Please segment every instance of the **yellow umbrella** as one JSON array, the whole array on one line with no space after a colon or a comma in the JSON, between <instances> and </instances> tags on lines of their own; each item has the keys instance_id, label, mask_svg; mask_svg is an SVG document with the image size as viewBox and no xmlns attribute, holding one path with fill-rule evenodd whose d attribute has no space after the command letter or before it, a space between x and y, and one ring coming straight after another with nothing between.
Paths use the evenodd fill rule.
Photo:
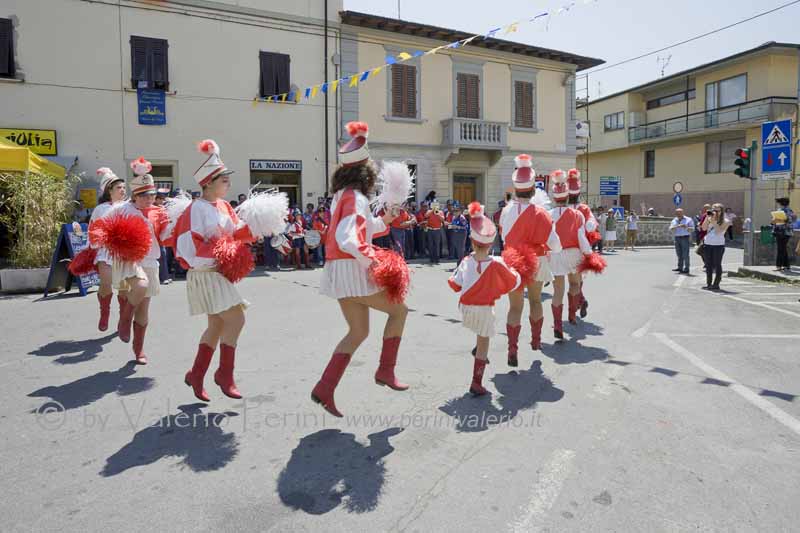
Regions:
<instances>
[{"instance_id":1,"label":"yellow umbrella","mask_svg":"<svg viewBox=\"0 0 800 533\"><path fill-rule=\"evenodd\" d=\"M0 137L0 171L32 172L50 175L62 178L66 176L66 169L61 166L35 154L27 148L19 146Z\"/></svg>"}]
</instances>

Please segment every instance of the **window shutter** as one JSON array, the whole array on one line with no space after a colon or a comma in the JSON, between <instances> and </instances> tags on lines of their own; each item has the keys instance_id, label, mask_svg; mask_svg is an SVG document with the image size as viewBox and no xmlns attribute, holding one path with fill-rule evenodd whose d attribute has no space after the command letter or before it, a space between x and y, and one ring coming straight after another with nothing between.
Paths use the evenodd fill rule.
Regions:
<instances>
[{"instance_id":1,"label":"window shutter","mask_svg":"<svg viewBox=\"0 0 800 533\"><path fill-rule=\"evenodd\" d=\"M148 48L146 39L141 37L132 36L130 41L131 47L131 66L132 84L133 88L138 88L138 81L149 81L149 74L147 66Z\"/></svg>"},{"instance_id":2,"label":"window shutter","mask_svg":"<svg viewBox=\"0 0 800 533\"><path fill-rule=\"evenodd\" d=\"M457 75L458 97L458 113L459 117L464 118L478 119L480 116L480 77L476 75L459 73Z\"/></svg>"},{"instance_id":3,"label":"window shutter","mask_svg":"<svg viewBox=\"0 0 800 533\"><path fill-rule=\"evenodd\" d=\"M394 65L391 67L392 83L391 93L392 99L392 116L399 117L403 117L403 82L404 80L403 65Z\"/></svg>"},{"instance_id":4,"label":"window shutter","mask_svg":"<svg viewBox=\"0 0 800 533\"><path fill-rule=\"evenodd\" d=\"M14 76L15 72L15 65L13 47L13 25L11 19L0 19L0 76Z\"/></svg>"},{"instance_id":5,"label":"window shutter","mask_svg":"<svg viewBox=\"0 0 800 533\"><path fill-rule=\"evenodd\" d=\"M278 94L288 93L291 89L290 76L290 56L283 54L274 54L276 58L277 70L277 90Z\"/></svg>"},{"instance_id":6,"label":"window shutter","mask_svg":"<svg viewBox=\"0 0 800 533\"><path fill-rule=\"evenodd\" d=\"M168 41L160 39L152 39L150 42L150 58L153 87L165 90L169 89L168 66Z\"/></svg>"},{"instance_id":7,"label":"window shutter","mask_svg":"<svg viewBox=\"0 0 800 533\"><path fill-rule=\"evenodd\" d=\"M523 128L534 128L533 111L533 83L529 82L515 81L515 126Z\"/></svg>"},{"instance_id":8,"label":"window shutter","mask_svg":"<svg viewBox=\"0 0 800 533\"><path fill-rule=\"evenodd\" d=\"M467 82L465 74L457 73L457 111L458 117L468 118L467 111Z\"/></svg>"},{"instance_id":9,"label":"window shutter","mask_svg":"<svg viewBox=\"0 0 800 533\"><path fill-rule=\"evenodd\" d=\"M404 70L405 74L405 115L408 118L416 118L416 111L417 107L416 98L416 66L405 66Z\"/></svg>"},{"instance_id":10,"label":"window shutter","mask_svg":"<svg viewBox=\"0 0 800 533\"><path fill-rule=\"evenodd\" d=\"M275 79L276 77L274 64L270 53L261 51L259 54L260 74L260 86L259 91L261 97L268 97L276 94L276 88Z\"/></svg>"},{"instance_id":11,"label":"window shutter","mask_svg":"<svg viewBox=\"0 0 800 533\"><path fill-rule=\"evenodd\" d=\"M391 67L392 99L392 116L404 118L416 118L416 67L408 65L394 65Z\"/></svg>"}]
</instances>

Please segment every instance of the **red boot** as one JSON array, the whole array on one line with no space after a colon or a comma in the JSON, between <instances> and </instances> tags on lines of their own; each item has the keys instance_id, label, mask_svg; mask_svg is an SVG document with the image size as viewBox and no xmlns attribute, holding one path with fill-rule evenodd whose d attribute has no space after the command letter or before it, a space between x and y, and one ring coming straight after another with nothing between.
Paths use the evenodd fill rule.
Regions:
<instances>
[{"instance_id":1,"label":"red boot","mask_svg":"<svg viewBox=\"0 0 800 533\"><path fill-rule=\"evenodd\" d=\"M552 310L554 321L554 336L558 339L564 339L563 330L563 323L562 319L563 311L563 305L555 306L557 305L552 305Z\"/></svg>"},{"instance_id":2,"label":"red boot","mask_svg":"<svg viewBox=\"0 0 800 533\"><path fill-rule=\"evenodd\" d=\"M396 378L394 373L401 337L392 337L383 340L383 346L380 358L380 363L375 375L375 383L382 386L387 386L398 391L403 391L408 389L409 385L399 382Z\"/></svg>"},{"instance_id":3,"label":"red boot","mask_svg":"<svg viewBox=\"0 0 800 533\"><path fill-rule=\"evenodd\" d=\"M521 330L521 325L513 326L508 323L506 327L508 339L508 365L511 367L518 367L518 341Z\"/></svg>"},{"instance_id":4,"label":"red boot","mask_svg":"<svg viewBox=\"0 0 800 533\"><path fill-rule=\"evenodd\" d=\"M543 325L544 319L543 317L535 321L531 316L529 319L531 327L532 337L531 346L533 350L541 350L542 346L541 339Z\"/></svg>"},{"instance_id":5,"label":"red boot","mask_svg":"<svg viewBox=\"0 0 800 533\"><path fill-rule=\"evenodd\" d=\"M574 325L577 324L577 313L580 307L580 294L568 294L568 319L570 323Z\"/></svg>"},{"instance_id":6,"label":"red boot","mask_svg":"<svg viewBox=\"0 0 800 533\"><path fill-rule=\"evenodd\" d=\"M120 316L117 328L117 330L120 340L126 343L130 342L131 330L135 308L126 298L122 303L120 311Z\"/></svg>"},{"instance_id":7,"label":"red boot","mask_svg":"<svg viewBox=\"0 0 800 533\"><path fill-rule=\"evenodd\" d=\"M195 395L199 400L206 402L211 401L204 387L203 381L214 353L215 349L205 344L201 343L198 348L198 351L192 368L185 376L185 381L186 385L192 387Z\"/></svg>"},{"instance_id":8,"label":"red boot","mask_svg":"<svg viewBox=\"0 0 800 533\"><path fill-rule=\"evenodd\" d=\"M485 368L488 363L488 360L482 360L477 358L474 359L473 376L469 392L475 396L481 396L486 394L489 392L482 385L482 380Z\"/></svg>"},{"instance_id":9,"label":"red boot","mask_svg":"<svg viewBox=\"0 0 800 533\"><path fill-rule=\"evenodd\" d=\"M220 348L221 353L220 358L220 364L218 369L214 375L214 382L219 385L223 393L227 396L234 399L241 399L242 395L238 390L233 378L233 374L235 358L235 346L231 346L221 343Z\"/></svg>"},{"instance_id":10,"label":"red boot","mask_svg":"<svg viewBox=\"0 0 800 533\"><path fill-rule=\"evenodd\" d=\"M351 354L339 353L334 353L325 370L320 380L316 385L311 393L311 397L314 402L322 405L324 409L334 416L339 417L343 416L336 407L334 400L334 392L351 358Z\"/></svg>"},{"instance_id":11,"label":"red boot","mask_svg":"<svg viewBox=\"0 0 800 533\"><path fill-rule=\"evenodd\" d=\"M98 293L97 297L99 302L100 310L100 317L98 325L98 329L103 332L107 330L108 328L111 300L113 294L111 293L105 296L102 296Z\"/></svg>"},{"instance_id":12,"label":"red boot","mask_svg":"<svg viewBox=\"0 0 800 533\"><path fill-rule=\"evenodd\" d=\"M146 356L143 352L143 348L147 326L147 324L141 325L136 322L133 322L133 342L132 346L136 364L141 365L146 365L148 361Z\"/></svg>"}]
</instances>

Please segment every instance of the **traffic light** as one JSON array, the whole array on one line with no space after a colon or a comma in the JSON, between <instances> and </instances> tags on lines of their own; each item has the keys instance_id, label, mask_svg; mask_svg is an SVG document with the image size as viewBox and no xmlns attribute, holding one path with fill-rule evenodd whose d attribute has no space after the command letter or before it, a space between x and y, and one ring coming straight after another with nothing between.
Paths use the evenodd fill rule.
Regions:
<instances>
[{"instance_id":1,"label":"traffic light","mask_svg":"<svg viewBox=\"0 0 800 533\"><path fill-rule=\"evenodd\" d=\"M735 171L735 175L744 178L750 178L751 158L751 148L738 148L734 154L738 157L735 161L736 170Z\"/></svg>"}]
</instances>

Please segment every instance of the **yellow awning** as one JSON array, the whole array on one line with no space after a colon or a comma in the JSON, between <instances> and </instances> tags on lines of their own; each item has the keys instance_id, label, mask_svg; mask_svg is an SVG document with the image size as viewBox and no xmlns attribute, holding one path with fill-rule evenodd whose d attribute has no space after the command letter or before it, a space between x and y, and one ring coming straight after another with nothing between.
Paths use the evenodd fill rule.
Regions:
<instances>
[{"instance_id":1,"label":"yellow awning","mask_svg":"<svg viewBox=\"0 0 800 533\"><path fill-rule=\"evenodd\" d=\"M4 139L0 138L0 172L4 171L31 172L46 174L62 178L66 176L66 169L60 165L52 162L31 152L28 148L19 146Z\"/></svg>"}]
</instances>

